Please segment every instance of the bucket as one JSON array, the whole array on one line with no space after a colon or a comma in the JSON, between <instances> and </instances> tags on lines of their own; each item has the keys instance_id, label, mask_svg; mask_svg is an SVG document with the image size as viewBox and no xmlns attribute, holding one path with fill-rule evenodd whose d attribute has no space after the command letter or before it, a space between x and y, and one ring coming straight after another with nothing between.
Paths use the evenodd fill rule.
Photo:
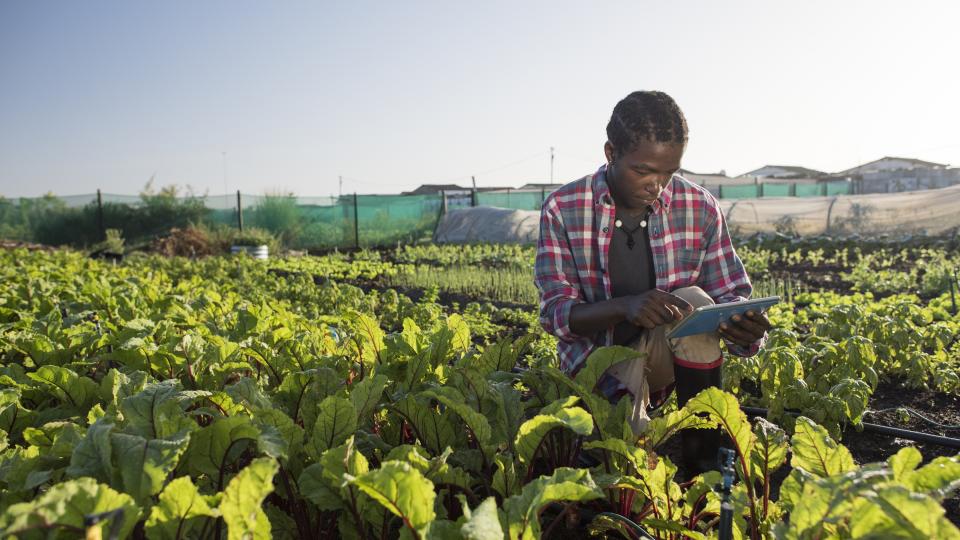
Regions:
<instances>
[{"instance_id":1,"label":"bucket","mask_svg":"<svg viewBox=\"0 0 960 540\"><path fill-rule=\"evenodd\" d=\"M231 247L231 253L235 254L243 252L255 259L265 260L268 259L268 245L250 246L237 246L235 245Z\"/></svg>"}]
</instances>

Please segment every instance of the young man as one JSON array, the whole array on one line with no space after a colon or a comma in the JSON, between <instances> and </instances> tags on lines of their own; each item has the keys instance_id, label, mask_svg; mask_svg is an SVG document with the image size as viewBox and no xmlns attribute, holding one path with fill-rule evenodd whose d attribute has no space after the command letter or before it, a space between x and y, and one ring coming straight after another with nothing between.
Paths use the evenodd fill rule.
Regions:
<instances>
[{"instance_id":1,"label":"young man","mask_svg":"<svg viewBox=\"0 0 960 540\"><path fill-rule=\"evenodd\" d=\"M762 313L750 312L721 326L719 333L667 340L665 333L695 307L747 299L753 287L733 247L718 203L706 190L677 175L688 137L686 120L674 100L663 92L645 91L632 93L618 103L607 126L606 163L595 173L561 187L547 198L542 207L535 279L540 292L540 320L543 327L559 338L558 351L562 369L573 376L596 347L622 344L646 353L641 359L612 367L600 382L601 389L614 401L627 391L634 396L633 427L637 433L645 429L652 390L655 402L662 402L675 385L680 405L707 387L721 385L721 338L733 355L750 356L757 352L771 324ZM701 470L715 468L717 433L690 429L682 434L686 465Z\"/></svg>"}]
</instances>

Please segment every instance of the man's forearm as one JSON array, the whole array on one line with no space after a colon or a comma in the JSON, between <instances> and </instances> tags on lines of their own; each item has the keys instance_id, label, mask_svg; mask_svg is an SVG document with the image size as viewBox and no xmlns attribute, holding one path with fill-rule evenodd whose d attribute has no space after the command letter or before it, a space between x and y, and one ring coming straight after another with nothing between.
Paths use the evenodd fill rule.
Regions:
<instances>
[{"instance_id":1,"label":"man's forearm","mask_svg":"<svg viewBox=\"0 0 960 540\"><path fill-rule=\"evenodd\" d=\"M592 336L599 332L607 329L625 320L623 305L623 297L592 303L580 303L573 306L570 311L569 318L569 325L570 331L579 336Z\"/></svg>"}]
</instances>

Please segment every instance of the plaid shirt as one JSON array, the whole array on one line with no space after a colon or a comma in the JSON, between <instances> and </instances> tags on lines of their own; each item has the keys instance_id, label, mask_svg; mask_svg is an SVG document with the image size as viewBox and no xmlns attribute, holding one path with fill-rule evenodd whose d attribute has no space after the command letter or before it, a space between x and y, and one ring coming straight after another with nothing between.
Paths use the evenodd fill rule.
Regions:
<instances>
[{"instance_id":1,"label":"plaid shirt","mask_svg":"<svg viewBox=\"0 0 960 540\"><path fill-rule=\"evenodd\" d=\"M616 209L606 181L604 165L597 172L563 186L551 194L543 203L540 221L540 234L535 266L535 281L540 293L540 322L544 329L557 337L561 369L574 374L594 349L612 343L613 327L593 337L576 335L569 329L569 315L572 307L579 303L592 303L610 299L609 252ZM715 198L703 188L675 174L653 206L648 228L657 288L667 292L696 284L719 304L749 298L752 287L742 263L732 245L723 215ZM727 342L728 351L741 356L752 356L763 345L761 340L746 349Z\"/></svg>"}]
</instances>

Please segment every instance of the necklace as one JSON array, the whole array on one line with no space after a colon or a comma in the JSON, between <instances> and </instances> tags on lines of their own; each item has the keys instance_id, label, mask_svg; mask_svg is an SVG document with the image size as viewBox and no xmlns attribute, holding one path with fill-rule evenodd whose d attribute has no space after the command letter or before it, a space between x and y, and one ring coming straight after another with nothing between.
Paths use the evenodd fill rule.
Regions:
<instances>
[{"instance_id":1,"label":"necklace","mask_svg":"<svg viewBox=\"0 0 960 540\"><path fill-rule=\"evenodd\" d=\"M631 229L627 229L623 227L623 222L619 219L615 219L614 225L624 233L627 235L627 240L626 244L628 249L632 250L636 244L633 235L642 228L646 228L647 224L646 217L646 213L637 226Z\"/></svg>"}]
</instances>

